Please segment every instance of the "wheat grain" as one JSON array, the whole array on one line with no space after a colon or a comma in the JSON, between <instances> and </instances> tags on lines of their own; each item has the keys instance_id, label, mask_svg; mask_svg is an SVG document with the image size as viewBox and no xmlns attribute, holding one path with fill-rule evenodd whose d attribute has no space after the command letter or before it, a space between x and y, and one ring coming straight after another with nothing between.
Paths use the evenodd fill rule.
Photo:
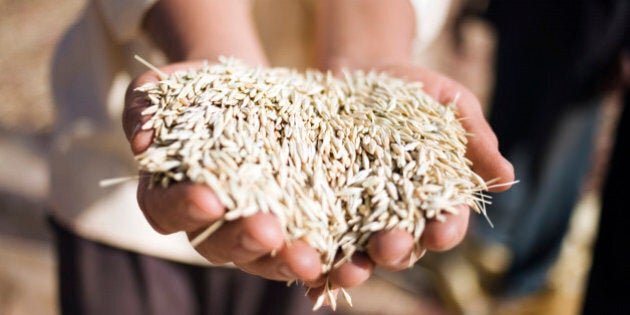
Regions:
<instances>
[{"instance_id":1,"label":"wheat grain","mask_svg":"<svg viewBox=\"0 0 630 315\"><path fill-rule=\"evenodd\" d=\"M344 72L341 79L314 70L301 73L285 68L250 68L232 58L221 58L219 63L167 75L160 73L162 81L140 86L151 105L142 113L151 117L141 128L155 130L153 142L146 151L136 156L140 170L150 173L152 185L166 185L185 180L207 185L214 191L227 210L221 222L233 220L259 212L273 213L285 228L287 241L303 239L320 252L324 273L339 265L335 260L339 253L345 262L357 251L363 251L372 233L387 229L399 228L409 231L419 243L427 220L445 220L444 213L457 213L456 205L465 204L485 214L485 205L490 202L483 194L487 184L470 169L472 164L466 157L466 132L462 127L454 104L440 104L426 94L419 83L408 82L376 72ZM191 242L196 246L223 223L216 223ZM331 304L335 303L330 290L325 290ZM321 305L325 298L323 294L316 305Z\"/></svg>"}]
</instances>

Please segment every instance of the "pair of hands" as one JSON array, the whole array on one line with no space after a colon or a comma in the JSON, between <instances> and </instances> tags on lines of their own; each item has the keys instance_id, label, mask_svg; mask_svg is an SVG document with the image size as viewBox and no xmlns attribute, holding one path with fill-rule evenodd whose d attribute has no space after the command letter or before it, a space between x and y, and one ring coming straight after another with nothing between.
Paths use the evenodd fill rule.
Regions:
<instances>
[{"instance_id":1,"label":"pair of hands","mask_svg":"<svg viewBox=\"0 0 630 315\"><path fill-rule=\"evenodd\" d=\"M420 259L426 250L435 251L448 250L461 242L467 231L470 210L462 205L459 215L447 215L446 222L428 221L419 247L415 246L411 234L401 230L381 231L372 236L369 242L366 253L356 253L352 259L326 275L322 275L319 253L303 241L297 240L287 243L281 226L273 215L260 213L253 216L226 223L195 249L212 264L232 263L242 270L265 278L282 281L301 280L310 290L309 295L313 300L323 291L326 279L335 287L349 288L360 284L369 278L376 266L395 272L407 268ZM450 102L456 95L460 95L458 106L464 127L470 133L467 157L473 161L473 170L486 180L499 178L501 183L513 181L513 170L511 164L500 155L496 137L485 120L479 103L472 93L457 83L440 74L415 66L402 65L378 68L403 79L423 82L428 93L442 103ZM138 189L138 202L146 218L155 230L164 234L185 231L191 239L223 216L226 210L209 187L186 182L174 184L167 188L157 187L148 190L148 178L142 175ZM152 71L139 76L130 85L126 96L123 125L133 153L137 154L147 149L152 140L152 132L140 128L147 118L140 113L149 105L144 94L133 89L147 83L159 80L158 74ZM168 65L160 70L168 74L178 70L199 66L198 62L187 62ZM496 187L495 191L506 190L507 186Z\"/></svg>"}]
</instances>

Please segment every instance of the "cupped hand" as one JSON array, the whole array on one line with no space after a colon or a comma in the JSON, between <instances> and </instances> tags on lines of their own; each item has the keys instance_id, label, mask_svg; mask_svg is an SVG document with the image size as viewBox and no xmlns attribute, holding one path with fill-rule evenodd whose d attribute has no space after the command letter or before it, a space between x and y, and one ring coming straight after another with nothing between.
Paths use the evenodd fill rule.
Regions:
<instances>
[{"instance_id":1,"label":"cupped hand","mask_svg":"<svg viewBox=\"0 0 630 315\"><path fill-rule=\"evenodd\" d=\"M258 213L252 216L225 223L195 248L209 262L217 265L231 263L249 273L269 279L283 281L302 280L307 286L318 287L323 285L322 267L319 253L302 240L286 241L283 229L278 220L271 214ZM141 176L138 188L138 203L147 220L158 233L167 234L185 231L192 240L209 226L221 219L226 210L209 187L189 182L181 182L173 184L166 188L162 187L149 188L149 176ZM141 114L150 105L146 98L146 94L134 89L145 84L158 81L160 77L156 71L150 71L136 78L130 85L127 91L123 119L123 126L133 154L138 154L146 150L152 142L153 132L149 130L142 130L141 126L150 118ZM360 284L371 275L373 268L372 261L357 253L356 258L330 273L331 284L335 287L348 287ZM166 66L159 69L162 73L169 74L176 71L199 67L202 62L184 62Z\"/></svg>"},{"instance_id":2,"label":"cupped hand","mask_svg":"<svg viewBox=\"0 0 630 315\"><path fill-rule=\"evenodd\" d=\"M510 188L514 180L514 171L511 163L504 158L499 151L497 138L483 115L481 104L472 92L457 82L439 73L411 64L345 67L350 70L359 68L366 69L374 69L405 80L422 82L425 91L440 103L445 104L455 101L462 124L468 135L467 156L473 163L472 169L486 181L490 182L489 191L500 192ZM469 207L462 205L457 207L459 213L455 215L449 213L445 214L446 218L443 222L433 220L428 222L422 236L420 244L415 244L410 233L400 230L381 231L372 236L368 245L368 251L369 257L374 265L392 271L398 271L409 267L422 257L426 251L444 251L453 248L463 240L467 232L470 213ZM334 65L332 71L338 74L344 67L344 63Z\"/></svg>"},{"instance_id":3,"label":"cupped hand","mask_svg":"<svg viewBox=\"0 0 630 315\"><path fill-rule=\"evenodd\" d=\"M512 164L504 158L499 151L498 140L484 116L481 104L475 95L461 84L440 73L415 65L389 65L376 68L398 78L410 81L418 81L423 83L423 87L426 92L440 103L445 104L456 101L458 113L464 128L468 132L467 156L473 163L472 169L486 181L490 181L489 191L500 192L509 189L514 179L514 170Z\"/></svg>"},{"instance_id":4,"label":"cupped hand","mask_svg":"<svg viewBox=\"0 0 630 315\"><path fill-rule=\"evenodd\" d=\"M405 80L422 82L425 91L440 103L445 104L455 101L462 124L468 134L467 156L473 163L472 169L485 180L493 183L488 189L494 193L509 189L514 179L514 171L512 165L499 152L497 138L484 117L480 102L468 89L451 79L439 73L414 65L406 64L378 66L370 65L351 66L346 62L341 62L331 62L333 73L340 74L342 69L349 70L359 69L380 71ZM462 205L457 207L458 214L445 213L445 221L432 220L427 223L419 244L415 243L411 234L405 231L397 229L377 232L370 238L367 249L367 257L363 257L362 264L378 267L391 271L399 271L410 267L422 257L426 251L446 251L458 245L465 237L468 227L470 212L469 206ZM339 278L333 273L331 278L342 287L349 287L359 283L345 283L345 279ZM312 299L321 293L321 287L310 294Z\"/></svg>"}]
</instances>

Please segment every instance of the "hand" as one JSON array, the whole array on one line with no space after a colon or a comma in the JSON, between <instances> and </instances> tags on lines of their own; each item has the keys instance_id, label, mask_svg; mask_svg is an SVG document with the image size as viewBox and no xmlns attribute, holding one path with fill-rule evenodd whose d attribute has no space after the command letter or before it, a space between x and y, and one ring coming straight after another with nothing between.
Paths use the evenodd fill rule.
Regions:
<instances>
[{"instance_id":1,"label":"hand","mask_svg":"<svg viewBox=\"0 0 630 315\"><path fill-rule=\"evenodd\" d=\"M424 85L424 90L439 102L445 104L452 102L458 97L457 102L458 114L463 118L462 125L468 133L467 156L473 163L472 169L486 181L494 180L488 189L493 192L500 192L510 188L514 179L514 171L511 163L504 158L499 151L497 138L484 117L480 102L468 89L451 79L439 73L411 64L403 64L371 66L345 63L348 59L339 59L327 64L334 65L331 70L335 73L339 73L341 69L354 70L358 69L383 71L392 76L409 81L421 81ZM436 251L443 251L451 249L462 241L467 232L470 210L466 205L458 206L459 211L458 215L447 213L445 222L429 221L421 239L420 248L414 249L412 237L409 233L398 230L378 232L370 240L368 246L369 256L376 266L395 271L403 269L408 267L422 256L425 250ZM400 260L401 256L407 259Z\"/></svg>"},{"instance_id":2,"label":"hand","mask_svg":"<svg viewBox=\"0 0 630 315\"><path fill-rule=\"evenodd\" d=\"M284 281L301 280L309 287L313 288L312 293L322 291L325 280L321 272L322 268L319 253L303 241L297 240L290 243L285 242L284 231L276 218L270 214L258 214L223 224L217 231L196 247L197 251L210 262L214 264L232 263L244 271L269 279ZM166 188L160 187L148 188L149 180L148 176L141 176L138 188L138 202L147 220L155 230L163 234L185 231L191 239L224 215L225 209L211 189L204 185L198 185L187 182L176 183ZM140 126L149 118L141 114L144 109L149 106L144 93L133 90L147 83L158 81L160 77L154 72L148 72L135 79L130 85L127 92L123 117L123 125L133 153L138 154L146 150L152 142L153 132L149 130L141 130ZM364 254L356 254L351 261L334 270L328 275L333 287L351 287L359 284L368 279L373 270L373 262ZM199 62L186 62L167 66L159 69L167 74L182 69L188 69L200 66ZM391 255L391 251L383 253Z\"/></svg>"},{"instance_id":3,"label":"hand","mask_svg":"<svg viewBox=\"0 0 630 315\"><path fill-rule=\"evenodd\" d=\"M421 81L424 85L424 90L440 103L445 104L452 102L458 97L456 105L463 126L468 133L467 156L473 163L472 169L486 181L495 180L490 187L492 192L500 192L509 189L514 179L514 171L511 163L504 158L499 151L497 138L484 116L480 102L467 88L453 80L437 72L418 66L410 64L396 64L372 67L396 77L409 81Z\"/></svg>"}]
</instances>

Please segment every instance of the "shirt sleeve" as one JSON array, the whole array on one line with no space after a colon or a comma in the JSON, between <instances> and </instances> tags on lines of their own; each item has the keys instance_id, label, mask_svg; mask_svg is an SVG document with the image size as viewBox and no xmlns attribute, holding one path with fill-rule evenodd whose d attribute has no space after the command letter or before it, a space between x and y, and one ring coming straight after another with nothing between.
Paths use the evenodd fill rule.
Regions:
<instances>
[{"instance_id":1,"label":"shirt sleeve","mask_svg":"<svg viewBox=\"0 0 630 315\"><path fill-rule=\"evenodd\" d=\"M95 0L98 7L109 30L112 34L115 40L122 43L130 40L138 36L141 31L141 25L144 15L158 0Z\"/></svg>"},{"instance_id":2,"label":"shirt sleeve","mask_svg":"<svg viewBox=\"0 0 630 315\"><path fill-rule=\"evenodd\" d=\"M449 12L451 0L410 0L411 3L414 9L416 23L415 46L416 51L420 51L427 47L438 36L444 25Z\"/></svg>"}]
</instances>

